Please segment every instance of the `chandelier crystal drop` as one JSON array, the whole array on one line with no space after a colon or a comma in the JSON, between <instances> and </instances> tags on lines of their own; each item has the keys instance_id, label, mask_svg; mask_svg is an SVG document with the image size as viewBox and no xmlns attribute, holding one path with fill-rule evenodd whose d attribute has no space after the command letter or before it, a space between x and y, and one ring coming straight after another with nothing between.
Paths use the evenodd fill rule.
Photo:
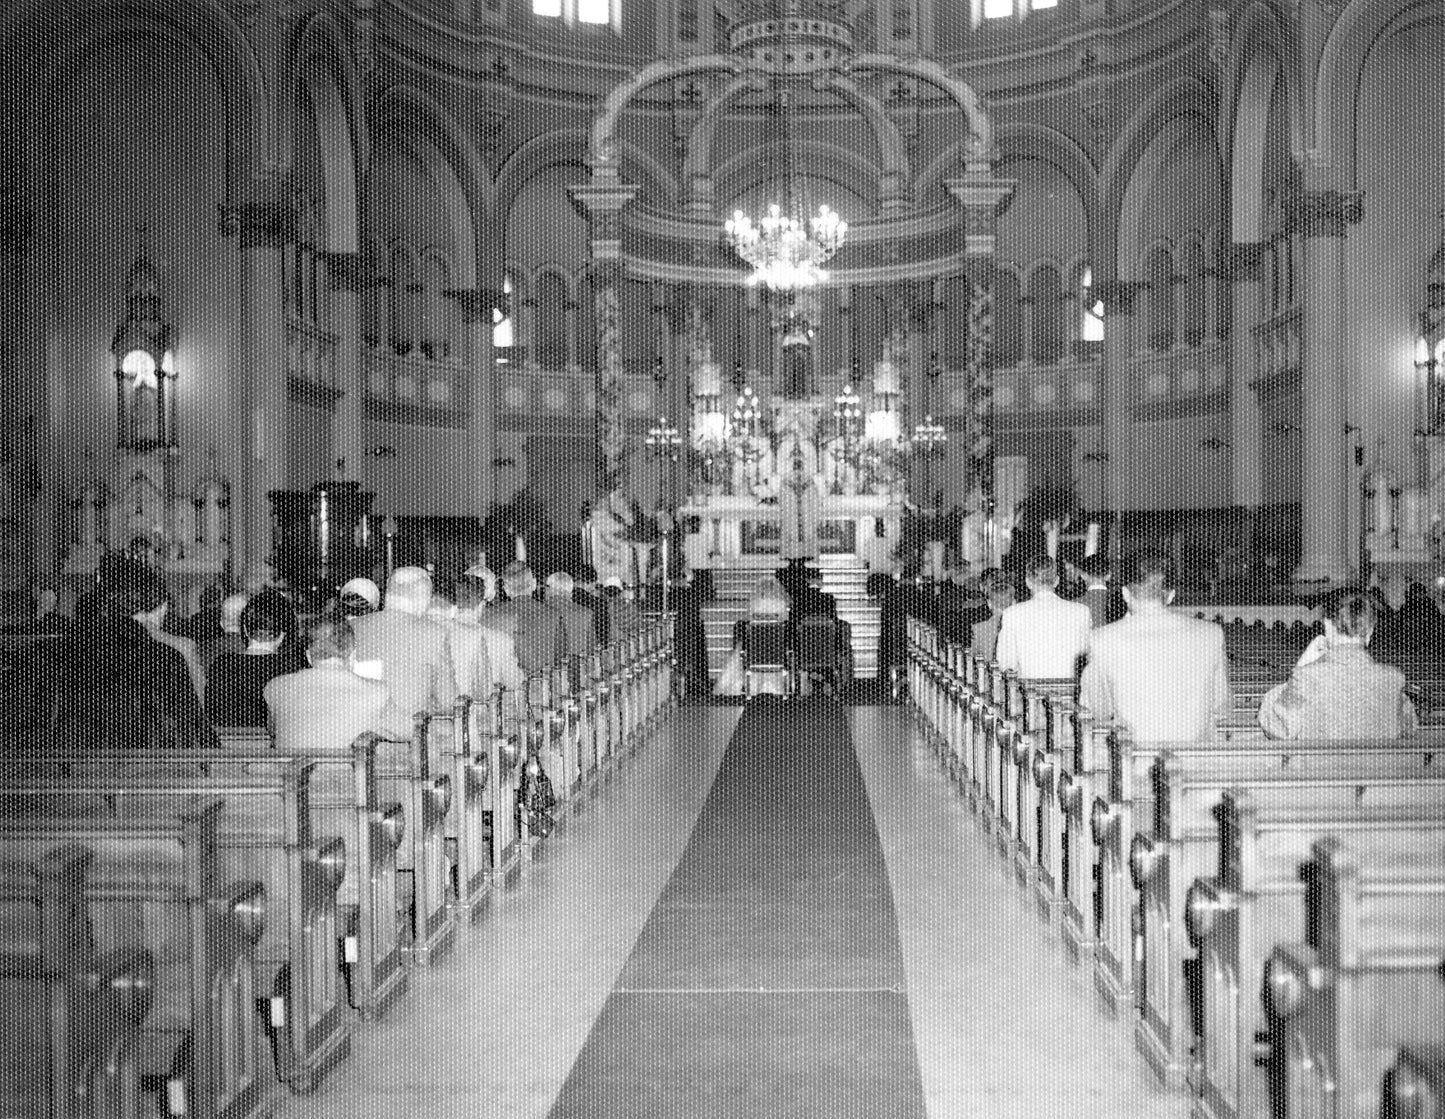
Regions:
<instances>
[{"instance_id":1,"label":"chandelier crystal drop","mask_svg":"<svg viewBox=\"0 0 1445 1119\"><path fill-rule=\"evenodd\" d=\"M822 266L840 249L847 231L847 223L826 205L821 205L806 227L794 216L784 214L775 202L756 223L740 209L724 225L729 242L740 258L754 268L749 284L763 283L769 290L787 292L818 285L827 278Z\"/></svg>"}]
</instances>

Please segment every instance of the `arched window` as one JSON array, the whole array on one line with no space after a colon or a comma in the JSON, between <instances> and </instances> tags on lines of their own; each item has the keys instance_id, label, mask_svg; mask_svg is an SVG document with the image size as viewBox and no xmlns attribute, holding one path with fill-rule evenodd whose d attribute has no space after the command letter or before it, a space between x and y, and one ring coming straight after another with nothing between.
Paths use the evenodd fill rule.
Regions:
<instances>
[{"instance_id":1,"label":"arched window","mask_svg":"<svg viewBox=\"0 0 1445 1119\"><path fill-rule=\"evenodd\" d=\"M1077 285L1078 295L1078 341L1089 343L1104 341L1104 308L1093 289L1093 279L1091 267L1086 264L1082 266Z\"/></svg>"},{"instance_id":2,"label":"arched window","mask_svg":"<svg viewBox=\"0 0 1445 1119\"><path fill-rule=\"evenodd\" d=\"M1064 348L1062 287L1058 269L1051 264L1042 264L1035 268L1029 277L1029 292L1031 313L1030 336L1030 354L1034 362L1041 364L1057 364L1062 357Z\"/></svg>"},{"instance_id":3,"label":"arched window","mask_svg":"<svg viewBox=\"0 0 1445 1119\"><path fill-rule=\"evenodd\" d=\"M580 25L618 28L620 17L620 0L532 0L532 15L548 20L556 20L569 26Z\"/></svg>"},{"instance_id":4,"label":"arched window","mask_svg":"<svg viewBox=\"0 0 1445 1119\"><path fill-rule=\"evenodd\" d=\"M1023 355L1019 278L1015 272L1005 268L999 268L995 274L993 364L999 368L1009 368L1018 365Z\"/></svg>"},{"instance_id":5,"label":"arched window","mask_svg":"<svg viewBox=\"0 0 1445 1119\"><path fill-rule=\"evenodd\" d=\"M493 309L492 345L498 361L505 363L509 358L510 352L515 345L513 310L515 304L513 283L511 273L506 273L503 278L502 297L502 307Z\"/></svg>"},{"instance_id":6,"label":"arched window","mask_svg":"<svg viewBox=\"0 0 1445 1119\"><path fill-rule=\"evenodd\" d=\"M1150 348L1156 351L1166 351L1174 345L1176 337L1174 298L1174 270L1172 256L1167 246L1157 246L1150 254L1146 262L1147 306L1147 330L1146 335Z\"/></svg>"}]
</instances>

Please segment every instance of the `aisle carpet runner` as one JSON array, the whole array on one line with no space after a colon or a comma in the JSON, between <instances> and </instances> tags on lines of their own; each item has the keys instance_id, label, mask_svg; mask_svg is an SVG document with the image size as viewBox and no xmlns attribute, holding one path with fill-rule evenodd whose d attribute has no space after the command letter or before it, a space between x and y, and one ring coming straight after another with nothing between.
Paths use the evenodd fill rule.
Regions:
<instances>
[{"instance_id":1,"label":"aisle carpet runner","mask_svg":"<svg viewBox=\"0 0 1445 1119\"><path fill-rule=\"evenodd\" d=\"M551 1109L552 1119L638 1117L921 1117L926 1114L908 1007L895 910L881 848L842 706L823 699L785 702L765 695L748 703L690 839Z\"/></svg>"}]
</instances>

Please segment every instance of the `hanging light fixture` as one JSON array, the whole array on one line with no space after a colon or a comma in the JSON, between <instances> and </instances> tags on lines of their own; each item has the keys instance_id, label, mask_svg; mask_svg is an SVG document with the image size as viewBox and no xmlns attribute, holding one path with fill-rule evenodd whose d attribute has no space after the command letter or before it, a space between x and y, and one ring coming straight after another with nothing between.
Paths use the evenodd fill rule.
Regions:
<instances>
[{"instance_id":1,"label":"hanging light fixture","mask_svg":"<svg viewBox=\"0 0 1445 1119\"><path fill-rule=\"evenodd\" d=\"M803 188L793 166L792 96L787 81L790 73L797 71L796 59L813 54L794 50L794 41L810 23L800 19L796 0L780 0L781 17L762 26L776 28L778 76L773 82L778 94L776 110L783 126L783 147L786 199L775 203L756 221L739 208L724 225L728 242L741 259L754 268L748 283L763 284L773 291L792 292L822 284L827 275L822 266L842 247L848 224L827 205L820 205L812 217L804 218Z\"/></svg>"}]
</instances>

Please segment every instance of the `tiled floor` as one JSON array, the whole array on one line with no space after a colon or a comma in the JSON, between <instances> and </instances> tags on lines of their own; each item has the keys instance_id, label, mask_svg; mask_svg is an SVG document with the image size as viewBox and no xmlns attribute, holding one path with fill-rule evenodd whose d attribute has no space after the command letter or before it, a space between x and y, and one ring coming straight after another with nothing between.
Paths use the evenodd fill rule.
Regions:
<instances>
[{"instance_id":1,"label":"tiled floor","mask_svg":"<svg viewBox=\"0 0 1445 1119\"><path fill-rule=\"evenodd\" d=\"M739 714L737 707L686 707L602 792L595 802L547 841L547 854L460 939L451 958L432 969L415 972L410 995L381 1022L356 1025L351 1058L311 1097L283 1097L278 1119L544 1117L686 843ZM1188 1114L1187 1100L1153 1086L1126 1024L1108 1021L1097 1008L1088 975L1068 964L941 775L934 758L917 743L903 708L855 708L854 736L894 892L923 1082L931 1117L1174 1117Z\"/></svg>"}]
</instances>

